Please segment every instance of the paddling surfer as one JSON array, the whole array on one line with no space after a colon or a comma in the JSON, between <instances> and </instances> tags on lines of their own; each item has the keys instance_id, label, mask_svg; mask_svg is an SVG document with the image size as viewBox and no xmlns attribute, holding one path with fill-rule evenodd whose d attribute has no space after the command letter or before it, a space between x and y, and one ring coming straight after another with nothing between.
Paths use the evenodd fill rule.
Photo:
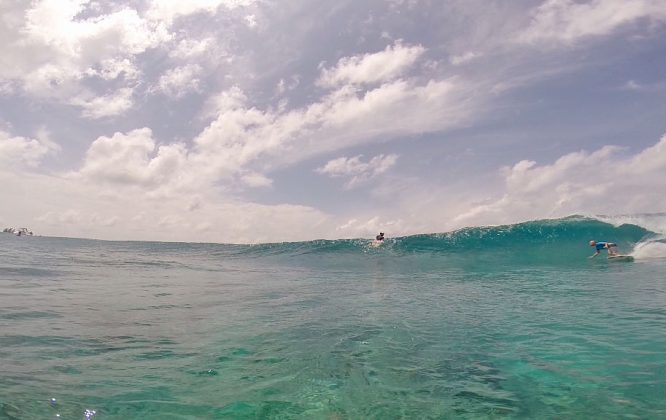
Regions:
<instances>
[{"instance_id":1,"label":"paddling surfer","mask_svg":"<svg viewBox=\"0 0 666 420\"><path fill-rule=\"evenodd\" d=\"M600 254L602 249L606 249L610 258L610 256L615 256L620 255L617 248L617 244L610 242L590 240L589 244L591 247L595 247L595 253L588 258L593 258Z\"/></svg>"}]
</instances>

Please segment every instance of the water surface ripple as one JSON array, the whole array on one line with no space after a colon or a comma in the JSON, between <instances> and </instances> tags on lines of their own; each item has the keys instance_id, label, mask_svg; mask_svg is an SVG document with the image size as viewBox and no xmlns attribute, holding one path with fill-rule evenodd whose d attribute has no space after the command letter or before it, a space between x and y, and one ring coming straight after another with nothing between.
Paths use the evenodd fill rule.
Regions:
<instances>
[{"instance_id":1,"label":"water surface ripple","mask_svg":"<svg viewBox=\"0 0 666 420\"><path fill-rule=\"evenodd\" d=\"M300 418L344 419L441 418L666 418L666 264L660 259L623 264L585 259L590 250L582 243L576 261L507 259L492 252L508 253L506 246L483 254L404 249L397 243L380 250L361 245L319 244L309 253L303 243L294 250L219 245L127 243L0 235L0 419L82 418L86 409L96 410L95 419ZM638 232L626 241L638 241L646 232Z\"/></svg>"}]
</instances>

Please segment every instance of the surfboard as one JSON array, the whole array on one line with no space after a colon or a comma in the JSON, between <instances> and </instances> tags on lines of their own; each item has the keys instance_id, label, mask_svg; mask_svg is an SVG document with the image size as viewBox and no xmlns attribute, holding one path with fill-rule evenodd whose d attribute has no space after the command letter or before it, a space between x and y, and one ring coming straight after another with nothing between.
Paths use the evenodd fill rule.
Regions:
<instances>
[{"instance_id":1,"label":"surfboard","mask_svg":"<svg viewBox=\"0 0 666 420\"><path fill-rule=\"evenodd\" d=\"M626 262L630 262L634 261L634 257L629 255L615 255L613 256L609 256L608 259L609 261Z\"/></svg>"},{"instance_id":2,"label":"surfboard","mask_svg":"<svg viewBox=\"0 0 666 420\"><path fill-rule=\"evenodd\" d=\"M372 242L372 246L374 247L378 247L380 246L385 242L383 241L379 241L375 240Z\"/></svg>"}]
</instances>

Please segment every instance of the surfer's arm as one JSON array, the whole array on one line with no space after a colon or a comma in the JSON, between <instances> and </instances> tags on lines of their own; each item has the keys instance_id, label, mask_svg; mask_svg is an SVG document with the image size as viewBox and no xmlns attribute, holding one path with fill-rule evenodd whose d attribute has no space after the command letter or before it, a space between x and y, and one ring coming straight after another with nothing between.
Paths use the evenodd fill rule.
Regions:
<instances>
[{"instance_id":1,"label":"surfer's arm","mask_svg":"<svg viewBox=\"0 0 666 420\"><path fill-rule=\"evenodd\" d=\"M588 257L589 258L593 258L600 254L600 251L597 250L592 256Z\"/></svg>"}]
</instances>

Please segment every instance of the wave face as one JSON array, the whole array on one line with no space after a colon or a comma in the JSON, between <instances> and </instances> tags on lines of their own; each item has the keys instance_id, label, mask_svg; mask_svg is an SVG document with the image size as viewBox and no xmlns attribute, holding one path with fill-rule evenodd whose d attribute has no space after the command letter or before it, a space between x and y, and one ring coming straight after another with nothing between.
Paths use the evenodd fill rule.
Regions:
<instances>
[{"instance_id":1,"label":"wave face","mask_svg":"<svg viewBox=\"0 0 666 420\"><path fill-rule=\"evenodd\" d=\"M133 252L146 253L146 264L155 264L154 253L164 256L171 254L175 257L187 255L196 259L210 256L224 260L248 259L253 260L308 261L317 256L315 264L327 261L363 261L377 257L391 256L403 261L420 257L437 258L444 264L453 264L459 262L467 267L483 262L502 264L562 264L585 261L594 251L587 243L591 240L616 242L621 253L632 255L636 259L666 259L666 213L662 214L607 217L570 216L565 218L538 220L508 225L465 228L445 233L422 234L400 237L388 237L380 247L374 247L372 239L349 239L275 243L248 245L184 243L128 242L105 242L106 244ZM61 238L40 238L47 241L59 241L60 246L73 241L83 241L94 249L100 241L88 240L69 240Z\"/></svg>"},{"instance_id":2,"label":"wave face","mask_svg":"<svg viewBox=\"0 0 666 420\"><path fill-rule=\"evenodd\" d=\"M303 256L313 254L376 254L383 255L390 254L396 257L412 255L438 255L459 260L470 257L476 260L490 260L494 262L521 263L561 263L567 261L581 261L595 251L587 244L591 240L616 242L622 254L630 254L638 258L645 256L656 257L666 257L666 245L663 241L663 235L638 224L600 218L580 216L573 216L560 219L539 220L509 225L485 227L470 227L446 233L414 235L387 239L383 245L375 248L369 239L320 240L305 242L229 246L220 252L226 256L252 257ZM651 220L649 215L643 215L641 220L636 216L630 221L656 225L657 221ZM656 217L666 221L666 217L658 215Z\"/></svg>"},{"instance_id":3,"label":"wave face","mask_svg":"<svg viewBox=\"0 0 666 420\"><path fill-rule=\"evenodd\" d=\"M510 225L487 227L473 227L442 234L417 235L396 239L396 243L405 251L433 251L446 252L493 251L526 249L547 250L551 253L562 253L571 248L588 248L588 242L593 239L616 242L622 248L627 249L642 239L651 236L652 232L640 226L628 224L617 226L594 219L575 216L562 219L533 221Z\"/></svg>"}]
</instances>

